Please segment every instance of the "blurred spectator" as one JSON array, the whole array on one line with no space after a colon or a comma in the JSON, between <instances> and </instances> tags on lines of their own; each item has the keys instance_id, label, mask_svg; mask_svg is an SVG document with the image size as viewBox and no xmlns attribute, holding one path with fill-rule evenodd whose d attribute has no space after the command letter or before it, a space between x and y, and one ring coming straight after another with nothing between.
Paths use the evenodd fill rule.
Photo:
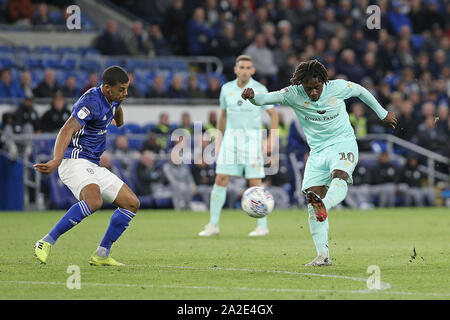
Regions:
<instances>
[{"instance_id":1,"label":"blurred spectator","mask_svg":"<svg viewBox=\"0 0 450 320\"><path fill-rule=\"evenodd\" d=\"M217 5L217 0L208 0L204 1L206 2L204 9L205 9L205 20L210 27L215 27L218 25L219 21L219 11Z\"/></svg>"},{"instance_id":2,"label":"blurred spectator","mask_svg":"<svg viewBox=\"0 0 450 320\"><path fill-rule=\"evenodd\" d=\"M144 31L143 25L141 21L137 21L132 24L131 34L125 38L125 42L127 47L127 50L130 55L143 55L151 57L155 55L155 49L153 44L149 37L148 33Z\"/></svg>"},{"instance_id":3,"label":"blurred spectator","mask_svg":"<svg viewBox=\"0 0 450 320\"><path fill-rule=\"evenodd\" d=\"M328 38L335 34L336 28L337 30L338 22L336 21L335 10L331 8L327 8L324 13L323 19L320 19L318 25L318 35L319 37Z\"/></svg>"},{"instance_id":4,"label":"blurred spectator","mask_svg":"<svg viewBox=\"0 0 450 320\"><path fill-rule=\"evenodd\" d=\"M274 50L274 61L277 66L281 66L287 63L288 57L293 54L294 54L294 51L292 47L292 41L289 37L285 36L284 37L280 39L280 43L278 48Z\"/></svg>"},{"instance_id":5,"label":"blurred spectator","mask_svg":"<svg viewBox=\"0 0 450 320\"><path fill-rule=\"evenodd\" d=\"M159 135L157 139L158 144L162 149L166 149L168 140L169 139L172 132L172 130L169 123L169 114L164 112L159 115L159 120L157 124L153 127L151 131L154 133Z\"/></svg>"},{"instance_id":6,"label":"blurred spectator","mask_svg":"<svg viewBox=\"0 0 450 320\"><path fill-rule=\"evenodd\" d=\"M209 208L210 202L210 194L215 181L215 170L210 164L209 166L202 155L200 158L201 161L196 161L191 168L191 172L194 180L197 187L197 193L201 198L203 203Z\"/></svg>"},{"instance_id":7,"label":"blurred spectator","mask_svg":"<svg viewBox=\"0 0 450 320\"><path fill-rule=\"evenodd\" d=\"M411 142L416 143L416 135L418 123L413 114L413 105L411 101L405 99L400 105L398 119L398 123L394 134L398 137L407 141Z\"/></svg>"},{"instance_id":8,"label":"blurred spectator","mask_svg":"<svg viewBox=\"0 0 450 320\"><path fill-rule=\"evenodd\" d=\"M372 181L372 177L371 172L366 166L358 165L352 175L353 182L354 183L348 186L348 191L345 203L349 205L349 207L356 209L360 209L364 210L372 208L373 206L371 199L371 192L372 186L370 185Z\"/></svg>"},{"instance_id":9,"label":"blurred spectator","mask_svg":"<svg viewBox=\"0 0 450 320\"><path fill-rule=\"evenodd\" d=\"M398 176L399 189L402 193L404 200L404 205L408 207L412 206L414 199L414 207L422 207L424 204L424 199L427 199L428 205L433 206L435 205L435 190L431 187L427 187L423 186L423 182L425 182L426 178L424 174L419 170L419 163L417 157L413 156L408 156L406 165L400 169L399 178Z\"/></svg>"},{"instance_id":10,"label":"blurred spectator","mask_svg":"<svg viewBox=\"0 0 450 320\"><path fill-rule=\"evenodd\" d=\"M31 18L33 14L33 7L31 1L32 0L9 0L7 5L8 7L8 15L10 22L15 23L24 23L28 24L31 22Z\"/></svg>"},{"instance_id":11,"label":"blurred spectator","mask_svg":"<svg viewBox=\"0 0 450 320\"><path fill-rule=\"evenodd\" d=\"M156 133L150 132L146 138L141 148L141 151L149 150L156 154L164 153L164 151L158 143L158 138Z\"/></svg>"},{"instance_id":12,"label":"blurred spectator","mask_svg":"<svg viewBox=\"0 0 450 320\"><path fill-rule=\"evenodd\" d=\"M119 34L117 30L118 29L116 21L111 19L107 21L105 29L103 33L97 37L94 41L94 47L101 53L105 55L124 55L129 54L125 43L123 39Z\"/></svg>"},{"instance_id":13,"label":"blurred spectator","mask_svg":"<svg viewBox=\"0 0 450 320\"><path fill-rule=\"evenodd\" d=\"M33 97L32 79L30 71L23 71L21 75L21 88L24 95L24 97Z\"/></svg>"},{"instance_id":14,"label":"blurred spectator","mask_svg":"<svg viewBox=\"0 0 450 320\"><path fill-rule=\"evenodd\" d=\"M269 162L266 166L272 165L277 163L279 167L277 172L274 174L266 175L263 184L264 184L264 188L268 190L277 201L276 202L275 207L281 209L290 207L290 200L289 195L286 190L286 186L289 185L290 179L289 170L285 163L286 162L281 162L279 158L274 155L272 155Z\"/></svg>"},{"instance_id":15,"label":"blurred spectator","mask_svg":"<svg viewBox=\"0 0 450 320\"><path fill-rule=\"evenodd\" d=\"M365 117L363 105L362 103L356 102L358 103L353 103L351 106L351 110L352 110L349 116L350 122L355 132L355 136L358 138L366 136L368 132L367 122L367 118Z\"/></svg>"},{"instance_id":16,"label":"blurred spectator","mask_svg":"<svg viewBox=\"0 0 450 320\"><path fill-rule=\"evenodd\" d=\"M266 47L266 43L265 36L261 33L257 34L253 43L244 50L244 54L251 56L253 61L253 65L256 70L255 77L259 81L263 80L272 84L276 83L276 79L278 68L275 63L273 53L270 49Z\"/></svg>"},{"instance_id":17,"label":"blurred spectator","mask_svg":"<svg viewBox=\"0 0 450 320\"><path fill-rule=\"evenodd\" d=\"M372 172L377 174L373 174L372 188L373 194L378 197L378 207L395 207L396 184L395 186L396 179L396 175L397 169L391 161L387 152L382 152L379 157L378 164L374 167Z\"/></svg>"},{"instance_id":18,"label":"blurred spectator","mask_svg":"<svg viewBox=\"0 0 450 320\"><path fill-rule=\"evenodd\" d=\"M183 112L181 116L181 120L180 124L178 128L186 130L187 133L189 134L193 134L194 130L194 127L191 121L190 115L189 112Z\"/></svg>"},{"instance_id":19,"label":"blurred spectator","mask_svg":"<svg viewBox=\"0 0 450 320\"><path fill-rule=\"evenodd\" d=\"M90 89L96 87L98 84L99 80L98 76L96 72L90 72L88 76L88 81L84 88L83 88L82 92L84 93Z\"/></svg>"},{"instance_id":20,"label":"blurred spectator","mask_svg":"<svg viewBox=\"0 0 450 320\"><path fill-rule=\"evenodd\" d=\"M403 12L403 8L404 4L399 0L394 0L391 4L392 8L388 12L389 21L393 30L396 34L399 33L400 30L403 25L407 25L408 27L412 28L412 25L410 20L407 14Z\"/></svg>"},{"instance_id":21,"label":"blurred spectator","mask_svg":"<svg viewBox=\"0 0 450 320\"><path fill-rule=\"evenodd\" d=\"M24 97L24 94L20 87L20 85L16 82L12 80L11 70L6 68L0 71L0 98L5 98Z\"/></svg>"},{"instance_id":22,"label":"blurred spectator","mask_svg":"<svg viewBox=\"0 0 450 320\"><path fill-rule=\"evenodd\" d=\"M201 7L197 7L194 11L192 17L188 23L187 27L188 47L188 51L190 55L208 55L210 50L211 42L216 36L216 31L213 27L208 26L205 20L205 10Z\"/></svg>"},{"instance_id":23,"label":"blurred spectator","mask_svg":"<svg viewBox=\"0 0 450 320\"><path fill-rule=\"evenodd\" d=\"M34 25L46 25L53 24L53 20L49 17L48 12L48 7L46 3L42 2L38 5L37 10L36 10L31 18L31 23Z\"/></svg>"},{"instance_id":24,"label":"blurred spectator","mask_svg":"<svg viewBox=\"0 0 450 320\"><path fill-rule=\"evenodd\" d=\"M29 133L40 132L40 121L39 116L37 112L34 107L34 102L32 98L25 98L18 108L15 112L13 118L14 116L14 133Z\"/></svg>"},{"instance_id":25,"label":"blurred spectator","mask_svg":"<svg viewBox=\"0 0 450 320\"><path fill-rule=\"evenodd\" d=\"M146 196L151 195L153 199L168 198L172 197L172 193L167 185L168 181L160 167L155 165L155 156L153 152L148 150L144 150L141 155L138 163L136 167L136 176L138 183L137 189L136 191L138 196Z\"/></svg>"},{"instance_id":26,"label":"blurred spectator","mask_svg":"<svg viewBox=\"0 0 450 320\"><path fill-rule=\"evenodd\" d=\"M184 0L174 0L171 7L169 7L165 14L165 22L164 26L165 30L163 30L166 37L168 37L171 47L175 55L187 55L186 45L186 31L187 11L184 6Z\"/></svg>"},{"instance_id":27,"label":"blurred spectator","mask_svg":"<svg viewBox=\"0 0 450 320\"><path fill-rule=\"evenodd\" d=\"M424 30L430 30L433 24L437 23L440 28L445 28L446 26L444 18L441 12L440 11L439 6L440 2L437 0L425 0L424 2L425 6L425 10L423 10L422 14L422 18L423 26Z\"/></svg>"},{"instance_id":28,"label":"blurred spectator","mask_svg":"<svg viewBox=\"0 0 450 320\"><path fill-rule=\"evenodd\" d=\"M71 115L70 111L67 107L65 101L62 91L58 91L53 99L49 110L44 113L41 119L41 126L43 132L58 132L62 127L66 121Z\"/></svg>"},{"instance_id":29,"label":"blurred spectator","mask_svg":"<svg viewBox=\"0 0 450 320\"><path fill-rule=\"evenodd\" d=\"M130 82L128 87L127 92L128 92L127 97L132 98L142 98L143 96L142 92L141 91L137 85L136 87L135 81L135 77L133 72L129 71L130 72L127 72L129 79Z\"/></svg>"},{"instance_id":30,"label":"blurred spectator","mask_svg":"<svg viewBox=\"0 0 450 320\"><path fill-rule=\"evenodd\" d=\"M206 91L206 97L209 99L219 99L221 87L220 89L220 83L217 77L210 77L208 80L208 87Z\"/></svg>"},{"instance_id":31,"label":"blurred spectator","mask_svg":"<svg viewBox=\"0 0 450 320\"><path fill-rule=\"evenodd\" d=\"M168 95L164 89L164 84L165 80L162 74L157 74L153 80L153 84L149 88L146 95L147 98L168 98Z\"/></svg>"},{"instance_id":32,"label":"blurred spectator","mask_svg":"<svg viewBox=\"0 0 450 320\"><path fill-rule=\"evenodd\" d=\"M187 99L188 95L187 91L183 88L183 77L179 74L175 74L173 77L172 82L168 89L167 93L169 98L183 99Z\"/></svg>"},{"instance_id":33,"label":"blurred spectator","mask_svg":"<svg viewBox=\"0 0 450 320\"><path fill-rule=\"evenodd\" d=\"M205 131L209 130L209 131L211 135L215 135L217 126L217 113L214 111L210 111L208 114L208 120L203 125L203 131Z\"/></svg>"},{"instance_id":34,"label":"blurred spectator","mask_svg":"<svg viewBox=\"0 0 450 320\"><path fill-rule=\"evenodd\" d=\"M42 98L46 97L48 98L53 97L60 88L58 84L56 83L54 70L50 68L46 68L44 75L44 78L33 91L34 96L39 98L43 97Z\"/></svg>"},{"instance_id":35,"label":"blurred spectator","mask_svg":"<svg viewBox=\"0 0 450 320\"><path fill-rule=\"evenodd\" d=\"M158 24L154 24L150 26L149 32L150 36L150 39L154 46L156 53L157 56L168 56L172 55L172 52L169 41L163 36L160 26Z\"/></svg>"},{"instance_id":36,"label":"blurred spectator","mask_svg":"<svg viewBox=\"0 0 450 320\"><path fill-rule=\"evenodd\" d=\"M353 81L359 83L364 75L364 70L356 60L354 51L350 49L344 49L341 54L341 61L337 65L337 72L346 75L350 81Z\"/></svg>"},{"instance_id":37,"label":"blurred spectator","mask_svg":"<svg viewBox=\"0 0 450 320\"><path fill-rule=\"evenodd\" d=\"M298 60L296 55L291 53L281 65L279 65L278 75L278 79L279 87L282 88L291 85L290 80L298 64Z\"/></svg>"},{"instance_id":38,"label":"blurred spectator","mask_svg":"<svg viewBox=\"0 0 450 320\"><path fill-rule=\"evenodd\" d=\"M197 75L195 74L191 74L188 79L188 90L187 88L188 95L190 99L202 99L206 98L206 93L202 90L199 88Z\"/></svg>"},{"instance_id":39,"label":"blurred spectator","mask_svg":"<svg viewBox=\"0 0 450 320\"><path fill-rule=\"evenodd\" d=\"M441 139L435 125L435 117L432 115L430 115L425 118L423 122L419 124L417 136L418 136L418 144L423 147L429 150L436 152L440 149L441 145Z\"/></svg>"},{"instance_id":40,"label":"blurred spectator","mask_svg":"<svg viewBox=\"0 0 450 320\"><path fill-rule=\"evenodd\" d=\"M197 188L191 172L188 166L182 162L182 155L174 149L171 153L170 160L163 165L162 169L169 182L172 193L172 201L175 210L191 209L192 198L197 192ZM179 143L185 143L181 139Z\"/></svg>"},{"instance_id":41,"label":"blurred spectator","mask_svg":"<svg viewBox=\"0 0 450 320\"><path fill-rule=\"evenodd\" d=\"M127 136L123 135L118 135L115 140L113 149L112 153L113 157L119 161L120 163L121 168L124 170L127 177L130 177L130 173L129 170L131 169L130 158L136 155L136 152L129 148L129 140Z\"/></svg>"},{"instance_id":42,"label":"blurred spectator","mask_svg":"<svg viewBox=\"0 0 450 320\"><path fill-rule=\"evenodd\" d=\"M75 76L71 76L67 77L66 81L62 89L63 93L64 96L70 98L76 98L80 96L81 94L81 90L78 89L76 80Z\"/></svg>"},{"instance_id":43,"label":"blurred spectator","mask_svg":"<svg viewBox=\"0 0 450 320\"><path fill-rule=\"evenodd\" d=\"M276 35L276 30L274 25L272 22L268 22L263 25L262 29L262 33L264 34L266 41L267 46L272 50L276 49L278 42ZM281 36L279 37L283 37L285 36ZM290 36L291 35L287 36L290 37Z\"/></svg>"}]
</instances>

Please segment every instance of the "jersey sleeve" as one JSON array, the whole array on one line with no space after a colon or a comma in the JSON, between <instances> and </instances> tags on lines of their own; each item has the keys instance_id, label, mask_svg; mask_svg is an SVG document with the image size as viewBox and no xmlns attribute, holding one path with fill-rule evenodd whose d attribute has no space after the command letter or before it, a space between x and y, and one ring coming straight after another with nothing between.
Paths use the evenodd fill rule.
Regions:
<instances>
[{"instance_id":1,"label":"jersey sleeve","mask_svg":"<svg viewBox=\"0 0 450 320\"><path fill-rule=\"evenodd\" d=\"M292 104L292 100L295 100L295 98L297 90L293 85L286 87L278 91L278 93L281 99L281 104L284 105L291 106Z\"/></svg>"},{"instance_id":2,"label":"jersey sleeve","mask_svg":"<svg viewBox=\"0 0 450 320\"><path fill-rule=\"evenodd\" d=\"M258 91L254 93L257 94L261 93L265 94L269 92L268 91L266 87L265 86L261 86L261 87L257 89L259 90ZM267 110L272 108L275 106L272 104L266 104L261 107L265 110Z\"/></svg>"},{"instance_id":3,"label":"jersey sleeve","mask_svg":"<svg viewBox=\"0 0 450 320\"><path fill-rule=\"evenodd\" d=\"M87 121L94 119L96 110L94 102L87 99L83 99L81 100L80 100L75 104L72 112L72 116L79 122L81 126L85 125Z\"/></svg>"},{"instance_id":4,"label":"jersey sleeve","mask_svg":"<svg viewBox=\"0 0 450 320\"><path fill-rule=\"evenodd\" d=\"M351 97L357 97L371 108L377 115L380 119L384 119L388 113L379 103L376 99L367 89L360 85L356 83L350 81L340 80L336 80L338 83L338 87L340 94L343 99L347 99Z\"/></svg>"},{"instance_id":5,"label":"jersey sleeve","mask_svg":"<svg viewBox=\"0 0 450 320\"><path fill-rule=\"evenodd\" d=\"M221 109L227 109L226 100L226 95L225 90L223 85L220 92L219 100L220 108Z\"/></svg>"}]
</instances>

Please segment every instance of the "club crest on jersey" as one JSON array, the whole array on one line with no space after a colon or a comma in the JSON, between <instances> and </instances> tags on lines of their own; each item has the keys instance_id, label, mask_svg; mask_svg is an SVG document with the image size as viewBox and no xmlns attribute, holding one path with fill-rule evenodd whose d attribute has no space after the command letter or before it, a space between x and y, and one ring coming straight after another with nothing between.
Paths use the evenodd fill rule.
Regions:
<instances>
[{"instance_id":1,"label":"club crest on jersey","mask_svg":"<svg viewBox=\"0 0 450 320\"><path fill-rule=\"evenodd\" d=\"M94 170L92 168L88 168L86 169L88 173L93 174L94 174Z\"/></svg>"},{"instance_id":2,"label":"club crest on jersey","mask_svg":"<svg viewBox=\"0 0 450 320\"><path fill-rule=\"evenodd\" d=\"M83 107L78 111L77 115L79 119L85 119L90 113L89 109L85 108L87 107Z\"/></svg>"},{"instance_id":3,"label":"club crest on jersey","mask_svg":"<svg viewBox=\"0 0 450 320\"><path fill-rule=\"evenodd\" d=\"M326 112L326 110L317 110L317 113L320 114L325 114Z\"/></svg>"},{"instance_id":4,"label":"club crest on jersey","mask_svg":"<svg viewBox=\"0 0 450 320\"><path fill-rule=\"evenodd\" d=\"M242 100L238 100L237 103L238 106L240 106L244 103L243 102Z\"/></svg>"},{"instance_id":5,"label":"club crest on jersey","mask_svg":"<svg viewBox=\"0 0 450 320\"><path fill-rule=\"evenodd\" d=\"M328 101L328 105L333 106L337 105L338 101L336 97L331 97Z\"/></svg>"}]
</instances>

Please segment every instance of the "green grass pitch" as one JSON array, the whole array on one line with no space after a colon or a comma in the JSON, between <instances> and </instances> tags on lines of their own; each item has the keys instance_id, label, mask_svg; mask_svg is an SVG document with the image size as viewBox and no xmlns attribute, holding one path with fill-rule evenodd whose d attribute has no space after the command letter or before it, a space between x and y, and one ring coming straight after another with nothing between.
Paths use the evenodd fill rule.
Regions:
<instances>
[{"instance_id":1,"label":"green grass pitch","mask_svg":"<svg viewBox=\"0 0 450 320\"><path fill-rule=\"evenodd\" d=\"M205 238L197 236L209 219L209 213L141 210L120 239L112 248L112 257L128 265L124 267L93 267L88 264L88 259L99 243L107 227L112 210L99 211L61 237L52 249L48 264L40 264L33 256L33 244L52 228L65 212L0 212L0 299L140 299L185 300L299 299L450 299L450 210L445 208L398 208L363 211L347 210L329 212L330 250L334 266L314 268L303 266L314 258L316 253L312 240L305 210L275 210L269 217L270 236L250 239L247 235L255 226L257 221L238 210L226 210L221 215L220 236ZM381 290L368 290L367 278L375 275L367 272L368 267L373 265L379 268ZM67 272L70 265L79 266L81 289L69 289L66 284L72 274Z\"/></svg>"}]
</instances>

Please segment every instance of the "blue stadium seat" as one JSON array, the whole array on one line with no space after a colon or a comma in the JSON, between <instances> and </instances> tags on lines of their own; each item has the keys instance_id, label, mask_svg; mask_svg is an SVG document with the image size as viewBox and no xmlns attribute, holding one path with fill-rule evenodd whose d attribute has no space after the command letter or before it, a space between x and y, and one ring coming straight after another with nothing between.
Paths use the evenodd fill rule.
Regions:
<instances>
[{"instance_id":1,"label":"blue stadium seat","mask_svg":"<svg viewBox=\"0 0 450 320\"><path fill-rule=\"evenodd\" d=\"M142 128L144 133L150 133L152 129L155 125L154 123L149 123L145 124Z\"/></svg>"},{"instance_id":2,"label":"blue stadium seat","mask_svg":"<svg viewBox=\"0 0 450 320\"><path fill-rule=\"evenodd\" d=\"M56 171L52 173L49 177L49 185L50 201L53 207L60 209L66 209L70 207L78 201L73 195L71 191L64 185L60 179L56 169Z\"/></svg>"},{"instance_id":3,"label":"blue stadium seat","mask_svg":"<svg viewBox=\"0 0 450 320\"><path fill-rule=\"evenodd\" d=\"M50 54L54 53L52 47L50 46L35 46L33 50L34 53L43 54Z\"/></svg>"},{"instance_id":4,"label":"blue stadium seat","mask_svg":"<svg viewBox=\"0 0 450 320\"><path fill-rule=\"evenodd\" d=\"M119 128L114 125L109 125L107 129L107 132L111 134L122 134L123 132L122 128Z\"/></svg>"},{"instance_id":5,"label":"blue stadium seat","mask_svg":"<svg viewBox=\"0 0 450 320\"><path fill-rule=\"evenodd\" d=\"M143 133L143 131L140 125L133 123L125 123L122 127L122 132L125 134L129 133L134 134L138 134Z\"/></svg>"},{"instance_id":6,"label":"blue stadium seat","mask_svg":"<svg viewBox=\"0 0 450 320\"><path fill-rule=\"evenodd\" d=\"M80 69L88 71L92 71L95 72L100 70L101 68L100 62L98 60L84 59L80 61Z\"/></svg>"},{"instance_id":7,"label":"blue stadium seat","mask_svg":"<svg viewBox=\"0 0 450 320\"><path fill-rule=\"evenodd\" d=\"M11 56L4 54L0 52L1 56L0 61L0 69L5 68L11 68L15 67L15 61L14 56L11 55Z\"/></svg>"},{"instance_id":8,"label":"blue stadium seat","mask_svg":"<svg viewBox=\"0 0 450 320\"><path fill-rule=\"evenodd\" d=\"M385 141L379 141L375 140L370 143L371 148L373 152L378 154L387 150L387 145Z\"/></svg>"},{"instance_id":9,"label":"blue stadium seat","mask_svg":"<svg viewBox=\"0 0 450 320\"><path fill-rule=\"evenodd\" d=\"M141 148L143 143L143 139L129 139L129 148L134 150L138 150L138 152Z\"/></svg>"},{"instance_id":10,"label":"blue stadium seat","mask_svg":"<svg viewBox=\"0 0 450 320\"><path fill-rule=\"evenodd\" d=\"M37 69L42 67L41 60L42 59L32 57L31 58L27 58L25 61L25 67L29 69Z\"/></svg>"}]
</instances>

